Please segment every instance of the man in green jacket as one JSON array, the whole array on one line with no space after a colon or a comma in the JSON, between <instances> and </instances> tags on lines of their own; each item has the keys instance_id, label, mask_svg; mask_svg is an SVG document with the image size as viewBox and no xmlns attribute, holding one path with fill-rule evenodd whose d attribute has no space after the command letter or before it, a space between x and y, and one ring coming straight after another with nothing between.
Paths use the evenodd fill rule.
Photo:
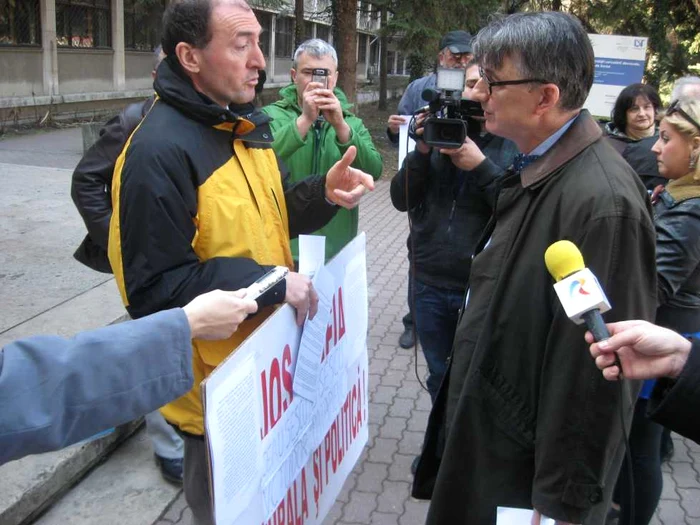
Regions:
<instances>
[{"instance_id":1,"label":"man in green jacket","mask_svg":"<svg viewBox=\"0 0 700 525\"><path fill-rule=\"evenodd\" d=\"M301 44L295 52L291 71L292 83L280 90L281 99L262 110L273 119L271 126L274 137L273 148L287 166L291 174L290 181L296 182L310 175L326 173L333 164L338 161L351 145L357 146L357 156L352 166L369 173L376 181L382 174L382 157L374 146L369 132L360 119L348 111L351 107L345 95L336 85L338 76L336 51L331 45L321 39L312 39ZM326 259L333 257L358 233L358 208L351 210L340 209L329 223L315 233L326 236ZM292 243L293 258L298 261L298 244L296 238Z\"/></svg>"}]
</instances>

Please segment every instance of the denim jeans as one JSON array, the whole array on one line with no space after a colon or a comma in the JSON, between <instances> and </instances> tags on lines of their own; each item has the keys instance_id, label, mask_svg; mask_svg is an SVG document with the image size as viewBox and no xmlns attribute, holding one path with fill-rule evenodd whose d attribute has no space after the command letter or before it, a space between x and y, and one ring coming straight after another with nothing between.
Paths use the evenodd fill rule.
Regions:
<instances>
[{"instance_id":1,"label":"denim jeans","mask_svg":"<svg viewBox=\"0 0 700 525\"><path fill-rule=\"evenodd\" d=\"M447 360L450 354L459 314L463 299L463 291L458 291L434 287L416 280L414 284L415 302L414 321L417 333L429 370L427 385L433 403L447 368Z\"/></svg>"}]
</instances>

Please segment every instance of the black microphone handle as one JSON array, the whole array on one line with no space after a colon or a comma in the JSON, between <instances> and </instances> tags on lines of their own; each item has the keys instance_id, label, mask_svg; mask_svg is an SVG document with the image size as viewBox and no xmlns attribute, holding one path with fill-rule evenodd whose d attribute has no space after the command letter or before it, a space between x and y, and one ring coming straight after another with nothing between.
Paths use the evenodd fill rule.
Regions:
<instances>
[{"instance_id":1,"label":"black microphone handle","mask_svg":"<svg viewBox=\"0 0 700 525\"><path fill-rule=\"evenodd\" d=\"M585 322L588 329L593 335L596 342L608 339L611 335L608 330L600 312L599 309L594 309L582 314L582 317Z\"/></svg>"},{"instance_id":2,"label":"black microphone handle","mask_svg":"<svg viewBox=\"0 0 700 525\"><path fill-rule=\"evenodd\" d=\"M606 340L611 336L603 319L599 309L594 309L584 313L581 316L585 322L588 329L592 334L595 342ZM617 366L620 372L620 378L623 374L623 369L619 357L616 352L614 365Z\"/></svg>"}]
</instances>

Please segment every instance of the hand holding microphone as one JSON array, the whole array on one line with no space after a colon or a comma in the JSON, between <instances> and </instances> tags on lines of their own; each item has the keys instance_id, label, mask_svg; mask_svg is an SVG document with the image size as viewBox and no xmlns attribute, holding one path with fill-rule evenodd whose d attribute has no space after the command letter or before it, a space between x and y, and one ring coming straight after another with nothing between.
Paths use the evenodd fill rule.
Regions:
<instances>
[{"instance_id":1,"label":"hand holding microphone","mask_svg":"<svg viewBox=\"0 0 700 525\"><path fill-rule=\"evenodd\" d=\"M545 251L545 263L549 272L556 281L554 288L567 316L577 324L586 324L595 341L605 341L611 336L600 314L610 310L611 306L605 294L593 273L585 267L582 255L577 247L570 241L563 240L555 242ZM622 367L618 357L615 353L614 365L618 366L622 378Z\"/></svg>"}]
</instances>

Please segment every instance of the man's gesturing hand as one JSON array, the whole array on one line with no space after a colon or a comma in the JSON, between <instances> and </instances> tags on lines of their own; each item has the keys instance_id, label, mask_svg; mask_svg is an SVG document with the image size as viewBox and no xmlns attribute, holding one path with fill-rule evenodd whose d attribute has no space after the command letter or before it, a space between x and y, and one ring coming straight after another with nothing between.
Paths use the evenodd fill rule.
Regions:
<instances>
[{"instance_id":1,"label":"man's gesturing hand","mask_svg":"<svg viewBox=\"0 0 700 525\"><path fill-rule=\"evenodd\" d=\"M314 318L318 308L318 296L312 285L311 281L307 276L294 272L290 272L286 277L286 292L285 301L295 308L297 312L297 322L300 326L304 323L307 313L310 320Z\"/></svg>"},{"instance_id":2,"label":"man's gesturing hand","mask_svg":"<svg viewBox=\"0 0 700 525\"><path fill-rule=\"evenodd\" d=\"M370 175L358 169L350 167L356 156L357 151L355 146L350 146L342 158L331 167L326 176L326 198L332 202L347 209L351 209L358 205L361 198L367 190L373 191L374 187L374 181Z\"/></svg>"}]
</instances>

